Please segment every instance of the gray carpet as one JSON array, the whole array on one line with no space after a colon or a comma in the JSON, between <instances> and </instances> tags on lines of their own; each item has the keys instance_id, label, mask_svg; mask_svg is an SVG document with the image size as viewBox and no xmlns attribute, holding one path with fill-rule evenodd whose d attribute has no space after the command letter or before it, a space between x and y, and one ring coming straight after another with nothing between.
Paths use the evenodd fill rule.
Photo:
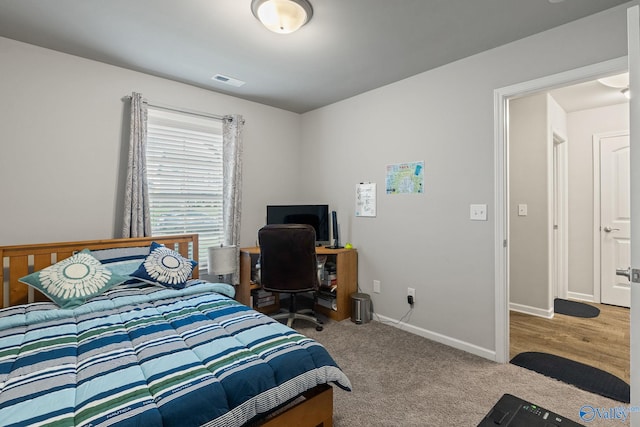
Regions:
<instances>
[{"instance_id":1,"label":"gray carpet","mask_svg":"<svg viewBox=\"0 0 640 427\"><path fill-rule=\"evenodd\" d=\"M476 426L504 393L509 393L560 414L582 424L579 413L581 407L589 405L595 408L620 408L623 404L588 392L509 363L501 364L431 341L391 326L375 321L359 326L348 319L340 322L329 321L320 333L304 322L295 322L294 327L302 333L317 340L326 347L352 382L354 390L348 393L334 386L334 427L380 426ZM596 419L588 423L589 426L626 426L630 422Z\"/></svg>"}]
</instances>

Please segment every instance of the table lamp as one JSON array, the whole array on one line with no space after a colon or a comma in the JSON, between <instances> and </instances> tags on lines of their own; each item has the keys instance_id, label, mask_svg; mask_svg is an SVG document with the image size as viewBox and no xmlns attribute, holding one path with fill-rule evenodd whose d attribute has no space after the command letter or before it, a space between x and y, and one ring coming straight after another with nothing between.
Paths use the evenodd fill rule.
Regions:
<instances>
[{"instance_id":1,"label":"table lamp","mask_svg":"<svg viewBox=\"0 0 640 427\"><path fill-rule=\"evenodd\" d=\"M235 273L236 269L237 261L236 246L221 246L217 247L208 247L208 271L209 275L215 275L220 283L224 282L232 284L229 280L225 281L225 276Z\"/></svg>"}]
</instances>

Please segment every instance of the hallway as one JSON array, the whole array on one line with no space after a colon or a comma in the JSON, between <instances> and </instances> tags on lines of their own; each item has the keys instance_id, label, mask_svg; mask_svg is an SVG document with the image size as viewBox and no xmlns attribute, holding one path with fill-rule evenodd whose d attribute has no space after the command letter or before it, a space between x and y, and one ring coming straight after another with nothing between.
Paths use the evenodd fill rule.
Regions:
<instances>
[{"instance_id":1,"label":"hallway","mask_svg":"<svg viewBox=\"0 0 640 427\"><path fill-rule=\"evenodd\" d=\"M600 309L600 315L595 318L581 318L556 314L552 320L512 311L510 313L510 359L522 352L533 351L550 353L589 365L607 371L630 384L630 342L629 309L615 306L589 303Z\"/></svg>"}]
</instances>

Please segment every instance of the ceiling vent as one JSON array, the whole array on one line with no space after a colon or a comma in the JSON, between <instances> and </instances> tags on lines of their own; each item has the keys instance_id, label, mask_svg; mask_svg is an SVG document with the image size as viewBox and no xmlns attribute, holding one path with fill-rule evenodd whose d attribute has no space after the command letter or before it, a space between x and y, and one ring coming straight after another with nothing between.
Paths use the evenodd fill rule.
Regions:
<instances>
[{"instance_id":1,"label":"ceiling vent","mask_svg":"<svg viewBox=\"0 0 640 427\"><path fill-rule=\"evenodd\" d=\"M246 82L231 77L219 74L217 74L212 77L212 80L229 85L236 87L240 87L244 85L245 83Z\"/></svg>"}]
</instances>

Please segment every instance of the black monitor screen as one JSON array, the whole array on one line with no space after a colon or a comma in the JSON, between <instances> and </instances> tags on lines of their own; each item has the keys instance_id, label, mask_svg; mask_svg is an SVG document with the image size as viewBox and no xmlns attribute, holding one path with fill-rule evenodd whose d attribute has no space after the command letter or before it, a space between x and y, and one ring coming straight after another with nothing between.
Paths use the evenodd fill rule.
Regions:
<instances>
[{"instance_id":1,"label":"black monitor screen","mask_svg":"<svg viewBox=\"0 0 640 427\"><path fill-rule=\"evenodd\" d=\"M308 224L314 227L316 234L316 241L319 243L329 243L329 214L328 205L267 205L267 224Z\"/></svg>"}]
</instances>

